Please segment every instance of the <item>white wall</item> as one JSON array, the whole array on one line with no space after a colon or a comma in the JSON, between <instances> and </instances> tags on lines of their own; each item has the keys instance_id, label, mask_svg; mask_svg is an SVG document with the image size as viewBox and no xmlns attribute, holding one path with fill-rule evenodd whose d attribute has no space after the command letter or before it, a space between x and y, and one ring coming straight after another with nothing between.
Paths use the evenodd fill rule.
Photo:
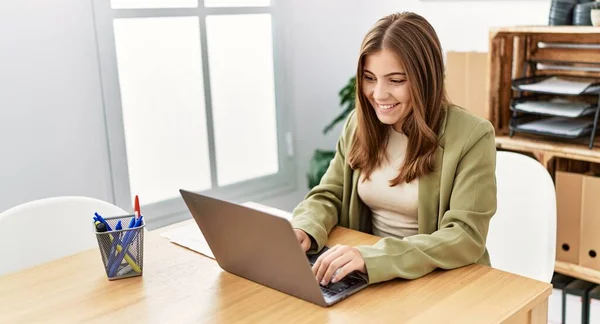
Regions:
<instances>
[{"instance_id":1,"label":"white wall","mask_svg":"<svg viewBox=\"0 0 600 324\"><path fill-rule=\"evenodd\" d=\"M91 1L73 0L20 0L16 1L0 1L0 212L22 202L44 197L60 195L85 195L111 201L112 198L96 48L94 34Z\"/></svg>"},{"instance_id":2,"label":"white wall","mask_svg":"<svg viewBox=\"0 0 600 324\"><path fill-rule=\"evenodd\" d=\"M101 97L91 1L71 0L0 1L0 211L22 202L43 197L61 195L84 195L112 201L111 187ZM353 73L362 37L377 19L391 12L409 10L422 14L435 26L446 50L469 50L486 51L488 44L487 27L526 24L546 24L549 0L527 1L497 0L493 1L411 0L328 0L286 0L286 99L294 114L295 147L298 169L298 190L263 202L290 211L307 192L305 176L310 158L315 148L334 148L341 125L325 137L320 131L339 111L337 92Z\"/></svg>"},{"instance_id":3,"label":"white wall","mask_svg":"<svg viewBox=\"0 0 600 324\"><path fill-rule=\"evenodd\" d=\"M315 148L329 149L334 148L341 129L341 124L326 136L321 133L322 128L340 112L337 93L355 71L357 57L363 37L376 20L390 13L401 11L413 11L422 15L436 28L444 50L488 52L488 28L494 26L529 25L546 25L550 0L522 1L498 0L494 1L410 0L331 0L327 1L311 0L293 0L290 21L291 37L288 49L292 58L288 60L287 71L291 76L288 92L292 97L292 106L295 112L296 146L299 191L266 202L291 211L307 191L306 175L309 160Z\"/></svg>"}]
</instances>

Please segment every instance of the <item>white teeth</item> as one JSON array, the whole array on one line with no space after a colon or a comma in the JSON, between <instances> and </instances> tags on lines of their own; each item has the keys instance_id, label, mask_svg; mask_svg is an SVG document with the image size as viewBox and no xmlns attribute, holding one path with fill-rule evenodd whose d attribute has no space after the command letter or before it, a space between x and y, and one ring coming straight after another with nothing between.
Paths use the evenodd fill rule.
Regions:
<instances>
[{"instance_id":1,"label":"white teeth","mask_svg":"<svg viewBox=\"0 0 600 324\"><path fill-rule=\"evenodd\" d=\"M380 108L386 110L384 109L389 109L395 106L397 104L385 105L378 104L378 105Z\"/></svg>"}]
</instances>

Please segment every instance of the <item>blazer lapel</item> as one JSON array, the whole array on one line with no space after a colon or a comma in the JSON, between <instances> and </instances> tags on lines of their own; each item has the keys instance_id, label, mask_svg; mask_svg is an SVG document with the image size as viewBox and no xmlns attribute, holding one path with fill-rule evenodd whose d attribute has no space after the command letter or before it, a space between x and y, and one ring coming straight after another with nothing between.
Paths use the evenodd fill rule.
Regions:
<instances>
[{"instance_id":1,"label":"blazer lapel","mask_svg":"<svg viewBox=\"0 0 600 324\"><path fill-rule=\"evenodd\" d=\"M437 226L440 213L439 207L440 201L440 185L442 168L444 151L444 136L447 120L447 109L442 109L442 116L438 133L438 146L435 151L434 170L428 174L419 179L418 206L418 234L430 234L437 230Z\"/></svg>"},{"instance_id":2,"label":"blazer lapel","mask_svg":"<svg viewBox=\"0 0 600 324\"><path fill-rule=\"evenodd\" d=\"M435 152L434 170L423 177L419 178L418 207L418 234L430 234L437 230L437 223L439 211L441 169L444 149L442 147L438 146Z\"/></svg>"}]
</instances>

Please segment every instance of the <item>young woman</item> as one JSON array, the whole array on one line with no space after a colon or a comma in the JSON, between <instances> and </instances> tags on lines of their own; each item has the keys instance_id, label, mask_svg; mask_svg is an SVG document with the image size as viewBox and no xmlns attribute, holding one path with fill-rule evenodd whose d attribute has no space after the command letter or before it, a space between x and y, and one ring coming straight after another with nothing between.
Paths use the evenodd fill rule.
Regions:
<instances>
[{"instance_id":1,"label":"young woman","mask_svg":"<svg viewBox=\"0 0 600 324\"><path fill-rule=\"evenodd\" d=\"M338 245L321 255L313 267L316 278L323 285L338 281L353 270L367 274L370 284L399 277L409 279L421 277L437 268L450 269L474 263L491 264L485 245L489 223L496 210L495 149L494 131L490 122L475 116L448 101L444 87L443 53L435 29L422 17L413 13L400 13L381 18L366 35L358 62L356 110L349 116L338 143L335 156L321 181L294 210L292 224L301 246L309 253L319 252L327 241L329 232L337 225L384 237L374 245L353 247Z\"/></svg>"}]
</instances>

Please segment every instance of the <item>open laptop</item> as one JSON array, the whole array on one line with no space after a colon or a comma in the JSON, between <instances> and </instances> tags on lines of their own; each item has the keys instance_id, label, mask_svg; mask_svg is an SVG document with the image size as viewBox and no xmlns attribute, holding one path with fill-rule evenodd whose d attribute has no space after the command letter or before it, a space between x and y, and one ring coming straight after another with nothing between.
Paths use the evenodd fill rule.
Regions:
<instances>
[{"instance_id":1,"label":"open laptop","mask_svg":"<svg viewBox=\"0 0 600 324\"><path fill-rule=\"evenodd\" d=\"M204 236L220 267L231 273L321 306L328 306L336 303L366 287L368 282L356 271L337 283L321 286L317 281L311 270L311 266L319 255L305 255L288 220L271 214L180 189L181 195Z\"/></svg>"}]
</instances>

